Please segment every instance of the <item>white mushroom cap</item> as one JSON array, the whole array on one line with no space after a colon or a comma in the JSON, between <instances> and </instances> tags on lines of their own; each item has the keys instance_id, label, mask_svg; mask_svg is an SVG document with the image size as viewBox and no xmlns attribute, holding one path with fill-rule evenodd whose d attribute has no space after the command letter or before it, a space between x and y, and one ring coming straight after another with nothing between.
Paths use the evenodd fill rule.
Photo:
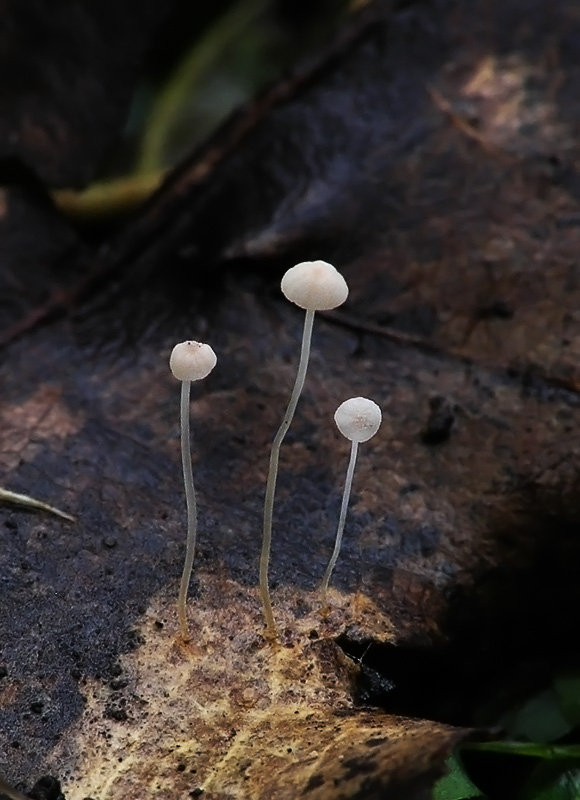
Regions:
<instances>
[{"instance_id":1,"label":"white mushroom cap","mask_svg":"<svg viewBox=\"0 0 580 800\"><path fill-rule=\"evenodd\" d=\"M217 361L216 355L212 348L207 344L194 341L186 341L178 344L173 348L170 358L170 368L175 378L181 381L196 381L205 378L212 370L215 366Z\"/></svg>"},{"instance_id":2,"label":"white mushroom cap","mask_svg":"<svg viewBox=\"0 0 580 800\"><path fill-rule=\"evenodd\" d=\"M347 282L332 264L319 260L300 263L286 271L281 282L281 288L286 298L300 307L309 310L327 310L334 309L346 301L349 292Z\"/></svg>"},{"instance_id":3,"label":"white mushroom cap","mask_svg":"<svg viewBox=\"0 0 580 800\"><path fill-rule=\"evenodd\" d=\"M347 439L360 443L368 440L376 434L381 424L382 416L380 407L372 400L362 397L354 397L343 402L337 409L334 415L335 422L339 430Z\"/></svg>"}]
</instances>

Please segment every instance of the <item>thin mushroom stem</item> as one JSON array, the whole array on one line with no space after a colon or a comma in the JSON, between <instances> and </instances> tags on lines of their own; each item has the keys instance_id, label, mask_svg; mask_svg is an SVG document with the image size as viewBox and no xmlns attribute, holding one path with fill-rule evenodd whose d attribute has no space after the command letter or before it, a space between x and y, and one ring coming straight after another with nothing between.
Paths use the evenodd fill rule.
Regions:
<instances>
[{"instance_id":1,"label":"thin mushroom stem","mask_svg":"<svg viewBox=\"0 0 580 800\"><path fill-rule=\"evenodd\" d=\"M181 387L180 420L181 424L181 450L187 511L187 533L186 556L181 581L178 602L178 611L180 628L183 639L187 641L190 637L187 621L186 610L187 595L193 564L196 540L197 514L196 499L193 478L191 455L189 415L190 415L190 393L191 381L183 380Z\"/></svg>"},{"instance_id":2,"label":"thin mushroom stem","mask_svg":"<svg viewBox=\"0 0 580 800\"><path fill-rule=\"evenodd\" d=\"M306 310L300 358L295 384L281 425L274 439L271 452L265 497L262 547L260 561L259 584L268 633L275 639L277 631L270 599L268 576L272 531L273 513L280 449L283 441L292 421L305 380L309 358L315 310Z\"/></svg>"},{"instance_id":3,"label":"thin mushroom stem","mask_svg":"<svg viewBox=\"0 0 580 800\"><path fill-rule=\"evenodd\" d=\"M327 594L330 578L334 568L340 552L343 534L345 526L347 511L350 498L354 472L358 450L358 441L353 440L351 443L351 449L350 458L347 470L340 514L335 543L333 552L325 572L321 586L321 592L323 608L327 608Z\"/></svg>"}]
</instances>

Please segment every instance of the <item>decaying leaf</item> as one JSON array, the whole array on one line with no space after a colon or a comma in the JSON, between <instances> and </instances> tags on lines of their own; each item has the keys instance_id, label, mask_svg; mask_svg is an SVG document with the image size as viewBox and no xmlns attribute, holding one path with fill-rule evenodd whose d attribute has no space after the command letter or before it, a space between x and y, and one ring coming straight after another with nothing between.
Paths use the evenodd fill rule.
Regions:
<instances>
[{"instance_id":1,"label":"decaying leaf","mask_svg":"<svg viewBox=\"0 0 580 800\"><path fill-rule=\"evenodd\" d=\"M357 670L331 640L320 637L310 625L320 625L320 618L308 613L297 625L291 618L283 643L273 648L258 633L261 622L254 589L240 590L239 585L223 577L213 604L204 592L204 608L194 615L197 627L191 648L177 645L173 624L161 631L157 623L167 612L166 606L151 607L140 630L143 637L136 652L122 661L128 678L118 679L114 689L96 684L87 686L88 700L83 722L73 739L81 756L76 766L71 795L138 797L146 790L149 797L161 797L199 792L206 796L257 797L292 797L303 793L313 797L380 797L389 785L428 787L441 767L441 757L463 734L449 726L386 716L373 710L357 711L352 704L352 685ZM235 610L223 601L231 597ZM63 751L57 747L56 759L60 760Z\"/></svg>"},{"instance_id":2,"label":"decaying leaf","mask_svg":"<svg viewBox=\"0 0 580 800\"><path fill-rule=\"evenodd\" d=\"M426 798L453 745L472 731L473 710L499 685L523 688L552 660L578 656L576 637L570 635L580 573L577 365L575 262L580 243L573 178L579 121L565 101L579 81L572 52L580 34L572 3L532 4L511 0L464 9L451 3L406 3L391 15L384 8L312 73L264 109L231 148L218 149L228 129L178 173L99 262L102 269L126 279L116 297L103 293L84 318L55 319L43 330L27 324L5 350L0 368L0 454L7 484L75 513L75 530L53 519L4 511L0 558L4 614L0 622L0 773L27 787L47 771L62 782L67 800L185 796L225 797ZM317 321L307 389L282 455L272 553L273 605L282 634L277 648L265 642L257 582L263 491L269 446L293 380L301 320L285 302L249 280L259 259L273 269L303 250L336 261L353 289L344 314ZM189 336L210 341L219 364L192 402L196 485L199 490L200 535L189 610L194 642L187 648L177 640L176 595L184 548L184 507L179 470L178 393L166 364L172 344ZM333 428L332 415L340 401L357 394L372 397L383 409L384 425L361 455L341 557L333 574L330 616L323 617L317 590L332 547L348 446ZM226 267L231 275L199 295L199 271ZM35 294L24 287L20 320L39 306ZM58 279L59 257L42 274Z\"/></svg>"}]
</instances>

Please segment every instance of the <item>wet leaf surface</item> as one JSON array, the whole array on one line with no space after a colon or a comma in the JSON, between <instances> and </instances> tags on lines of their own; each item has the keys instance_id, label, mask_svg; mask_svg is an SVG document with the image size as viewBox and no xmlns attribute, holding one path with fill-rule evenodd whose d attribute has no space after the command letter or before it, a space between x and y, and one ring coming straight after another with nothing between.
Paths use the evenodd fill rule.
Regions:
<instances>
[{"instance_id":1,"label":"wet leaf surface","mask_svg":"<svg viewBox=\"0 0 580 800\"><path fill-rule=\"evenodd\" d=\"M83 277L85 251L76 235L54 209L43 192L10 185L0 191L0 257L2 264L0 275L0 343L4 344L39 323L53 318L71 305L70 292Z\"/></svg>"},{"instance_id":2,"label":"wet leaf surface","mask_svg":"<svg viewBox=\"0 0 580 800\"><path fill-rule=\"evenodd\" d=\"M139 2L118 3L98 0L79 4L70 0L55 5L45 0L3 0L0 7L4 24L0 40L0 70L10 79L4 80L0 94L0 174L3 183L27 172L52 186L77 186L86 184L119 130L141 65L152 38L171 3Z\"/></svg>"},{"instance_id":3,"label":"wet leaf surface","mask_svg":"<svg viewBox=\"0 0 580 800\"><path fill-rule=\"evenodd\" d=\"M123 278L114 293L104 290L84 312L34 328L5 348L0 369L0 464L7 488L40 498L76 516L78 524L2 508L1 582L3 601L0 694L2 774L27 787L46 772L62 781L67 799L187 796L354 798L426 798L453 745L470 732L475 708L500 685L521 692L553 663L577 659L579 647L571 633L580 569L576 365L578 338L573 268L578 250L577 201L571 188L578 129L574 108L564 102L579 81L571 54L580 32L570 3L524 5L514 0L468 12L450 3L407 4L391 17L378 5L322 66L259 114L230 150L219 147L227 131L174 177L100 261L100 267ZM353 288L345 310L317 319L307 389L282 453L271 569L274 609L282 633L278 648L265 642L257 582L263 492L269 447L293 383L302 320L257 273L263 264L272 276L301 253L335 259ZM189 608L194 640L189 648L177 642L176 599L186 527L179 466L178 393L166 364L173 342L188 337L211 341L219 366L192 398L192 424L200 517L199 545ZM342 553L333 576L330 616L322 616L317 589L332 547L349 447L331 423L336 405L353 395L370 396L383 407L384 425L361 451ZM33 259L49 287L66 271L68 244L50 261L51 246L39 238ZM20 290L17 321L39 307L35 283ZM558 154L557 174L540 172ZM13 275L12 261L5 261L1 281Z\"/></svg>"}]
</instances>

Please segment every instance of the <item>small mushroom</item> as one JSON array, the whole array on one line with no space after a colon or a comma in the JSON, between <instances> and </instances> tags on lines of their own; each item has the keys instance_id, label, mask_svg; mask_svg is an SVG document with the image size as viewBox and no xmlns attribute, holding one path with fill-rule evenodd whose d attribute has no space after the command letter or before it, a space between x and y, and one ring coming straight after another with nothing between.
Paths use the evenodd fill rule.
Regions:
<instances>
[{"instance_id":1,"label":"small mushroom","mask_svg":"<svg viewBox=\"0 0 580 800\"><path fill-rule=\"evenodd\" d=\"M181 381L181 400L180 411L181 433L181 450L187 511L187 537L186 554L178 601L178 611L181 634L186 641L190 638L187 621L186 610L187 593L193 565L197 525L197 509L192 470L189 419L191 382L205 378L216 365L217 360L214 350L207 344L191 341L185 341L174 346L170 358L170 368L175 378Z\"/></svg>"},{"instance_id":2,"label":"small mushroom","mask_svg":"<svg viewBox=\"0 0 580 800\"><path fill-rule=\"evenodd\" d=\"M331 310L342 304L348 296L348 286L342 275L329 263L322 261L311 261L298 264L287 271L281 280L281 289L287 299L306 310L303 333L300 360L293 390L281 425L274 439L271 452L265 498L263 526L263 537L260 564L260 590L268 632L273 639L276 635L276 627L269 594L268 575L271 541L274 500L280 451L281 445L292 421L304 383L307 370L315 310Z\"/></svg>"},{"instance_id":3,"label":"small mushroom","mask_svg":"<svg viewBox=\"0 0 580 800\"><path fill-rule=\"evenodd\" d=\"M337 409L334 415L335 422L340 432L351 441L351 452L347 471L334 549L321 583L321 592L323 608L327 608L327 591L331 575L339 555L341 546L350 496L359 443L367 441L376 434L381 424L382 418L380 407L372 400L362 397L355 397L344 401Z\"/></svg>"},{"instance_id":4,"label":"small mushroom","mask_svg":"<svg viewBox=\"0 0 580 800\"><path fill-rule=\"evenodd\" d=\"M329 263L320 261L303 262L289 269L284 275L281 282L281 289L286 298L300 307L313 313L317 310L331 310L343 304L348 296L348 286L343 276Z\"/></svg>"}]
</instances>

